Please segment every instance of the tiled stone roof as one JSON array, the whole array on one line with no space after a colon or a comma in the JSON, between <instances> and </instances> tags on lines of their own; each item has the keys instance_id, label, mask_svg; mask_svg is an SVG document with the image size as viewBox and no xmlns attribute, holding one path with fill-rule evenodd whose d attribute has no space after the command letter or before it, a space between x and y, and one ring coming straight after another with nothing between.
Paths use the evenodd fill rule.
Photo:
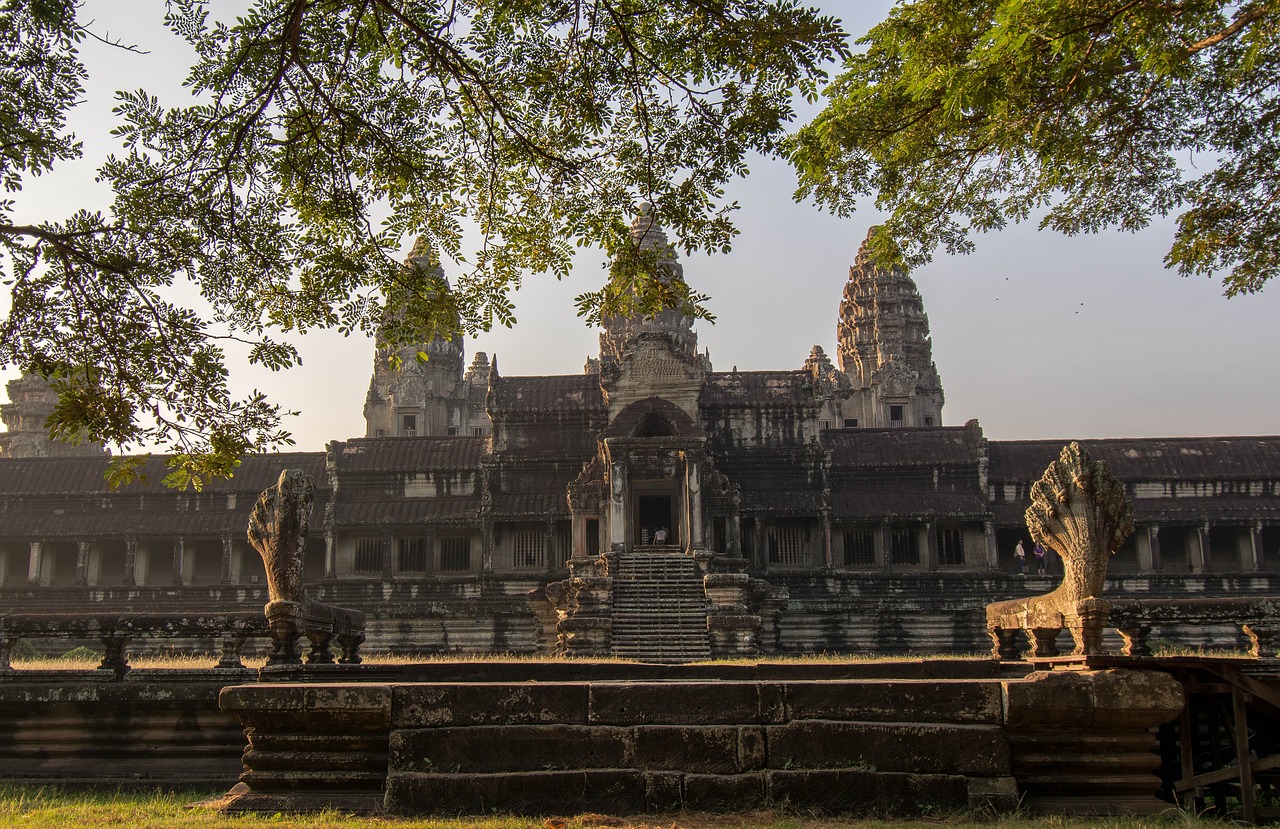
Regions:
<instances>
[{"instance_id":1,"label":"tiled stone roof","mask_svg":"<svg viewBox=\"0 0 1280 829\"><path fill-rule=\"evenodd\" d=\"M1123 481L1146 480L1264 480L1280 478L1280 436L1259 437L1219 437L1081 440L1081 444L1094 459L1106 461L1114 474ZM1057 457L1067 440L1043 440L1039 441L992 441L989 446L990 460L989 478L993 482L1038 480L1049 463Z\"/></svg>"},{"instance_id":2,"label":"tiled stone roof","mask_svg":"<svg viewBox=\"0 0 1280 829\"><path fill-rule=\"evenodd\" d=\"M884 493L856 493L833 491L830 500L832 515L835 520L874 521L900 519L933 519L980 520L989 514L989 508L977 490L970 492Z\"/></svg>"},{"instance_id":3,"label":"tiled stone roof","mask_svg":"<svg viewBox=\"0 0 1280 829\"><path fill-rule=\"evenodd\" d=\"M707 381L699 396L699 402L701 406L718 407L794 406L814 403L811 375L801 370L783 371L717 372L707 374Z\"/></svg>"},{"instance_id":4,"label":"tiled stone roof","mask_svg":"<svg viewBox=\"0 0 1280 829\"><path fill-rule=\"evenodd\" d=\"M162 482L169 470L165 464L168 456L158 455L147 459L142 468L147 478L146 482L133 483L112 492L105 483L104 474L110 459L106 457L70 458L0 459L0 495L41 495L67 493L85 494L99 493L125 496L142 492L171 493ZM321 489L327 486L324 453L277 453L246 456L231 479L212 479L204 488L204 492L258 492L276 483L282 470L289 468L300 468L306 471Z\"/></svg>"},{"instance_id":5,"label":"tiled stone roof","mask_svg":"<svg viewBox=\"0 0 1280 829\"><path fill-rule=\"evenodd\" d=\"M420 526L441 523L462 523L473 524L479 521L480 507L480 498L431 498L423 499L388 500L348 503L340 501L335 504L335 522L339 528Z\"/></svg>"},{"instance_id":6,"label":"tiled stone roof","mask_svg":"<svg viewBox=\"0 0 1280 829\"><path fill-rule=\"evenodd\" d=\"M823 443L831 447L833 467L882 469L903 466L946 466L976 464L979 459L982 438L978 429L966 427L863 429L826 430L822 436Z\"/></svg>"},{"instance_id":7,"label":"tiled stone roof","mask_svg":"<svg viewBox=\"0 0 1280 829\"><path fill-rule=\"evenodd\" d=\"M369 438L332 443L332 447L339 475L346 473L364 473L415 472L431 470L461 470L478 468L487 450L488 437L461 436L457 437Z\"/></svg>"},{"instance_id":8,"label":"tiled stone roof","mask_svg":"<svg viewBox=\"0 0 1280 829\"><path fill-rule=\"evenodd\" d=\"M599 376L592 374L496 378L490 388L489 405L491 410L520 411L543 411L597 409L604 409L604 399L599 383Z\"/></svg>"},{"instance_id":9,"label":"tiled stone roof","mask_svg":"<svg viewBox=\"0 0 1280 829\"><path fill-rule=\"evenodd\" d=\"M539 518L567 516L569 512L566 496L563 489L557 493L518 493L494 494L492 502L492 514L496 517L532 517Z\"/></svg>"}]
</instances>

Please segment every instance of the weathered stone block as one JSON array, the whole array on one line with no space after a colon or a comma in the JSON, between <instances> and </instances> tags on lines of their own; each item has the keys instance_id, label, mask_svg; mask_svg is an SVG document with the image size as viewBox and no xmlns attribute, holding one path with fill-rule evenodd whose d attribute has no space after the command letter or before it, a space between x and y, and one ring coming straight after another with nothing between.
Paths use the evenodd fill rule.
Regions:
<instances>
[{"instance_id":1,"label":"weathered stone block","mask_svg":"<svg viewBox=\"0 0 1280 829\"><path fill-rule=\"evenodd\" d=\"M645 803L646 809L656 811L670 811L682 808L684 804L683 787L683 774L676 772L646 772L644 776L645 786Z\"/></svg>"},{"instance_id":2,"label":"weathered stone block","mask_svg":"<svg viewBox=\"0 0 1280 829\"><path fill-rule=\"evenodd\" d=\"M563 814L584 811L595 811L624 814L644 811L646 807L647 780L643 772L611 770L576 770L497 774L448 774L396 773L388 776L384 807L389 813L402 815L431 814L475 815L499 810L516 814Z\"/></svg>"},{"instance_id":3,"label":"weathered stone block","mask_svg":"<svg viewBox=\"0 0 1280 829\"><path fill-rule=\"evenodd\" d=\"M745 726L738 729L739 751L739 768L746 770L764 769L767 755L765 733L764 728Z\"/></svg>"},{"instance_id":4,"label":"weathered stone block","mask_svg":"<svg viewBox=\"0 0 1280 829\"><path fill-rule=\"evenodd\" d=\"M478 725L506 725L548 723L585 724L587 720L588 700L588 685L576 683L527 683L414 684L396 685L392 710L392 720L396 728Z\"/></svg>"},{"instance_id":5,"label":"weathered stone block","mask_svg":"<svg viewBox=\"0 0 1280 829\"><path fill-rule=\"evenodd\" d=\"M952 775L893 773L844 770L824 770L792 771L779 770L766 773L769 800L779 804L795 804L804 808L831 811L869 811L908 814L937 810L950 811L967 808L969 800L967 783L965 777Z\"/></svg>"},{"instance_id":6,"label":"weathered stone block","mask_svg":"<svg viewBox=\"0 0 1280 829\"><path fill-rule=\"evenodd\" d=\"M1019 793L1016 779L1011 776L999 777L974 777L968 779L969 809L981 813L1000 813L1016 811L1019 805Z\"/></svg>"},{"instance_id":7,"label":"weathered stone block","mask_svg":"<svg viewBox=\"0 0 1280 829\"><path fill-rule=\"evenodd\" d=\"M741 771L738 728L734 727L641 726L634 729L634 754L629 765L648 770L696 770L711 774L727 774Z\"/></svg>"},{"instance_id":8,"label":"weathered stone block","mask_svg":"<svg viewBox=\"0 0 1280 829\"><path fill-rule=\"evenodd\" d=\"M910 772L932 774L1006 775L1010 773L1010 756L1002 731L998 726L942 725L906 722L889 724L818 721L799 721L765 729L769 768L820 768L841 767L873 771Z\"/></svg>"},{"instance_id":9,"label":"weathered stone block","mask_svg":"<svg viewBox=\"0 0 1280 829\"><path fill-rule=\"evenodd\" d=\"M628 724L640 722L654 724L722 724L775 723L784 721L785 708L781 686L777 684L746 682L718 682L637 683L620 682L616 683L594 683L591 687L590 717L592 723L611 724Z\"/></svg>"},{"instance_id":10,"label":"weathered stone block","mask_svg":"<svg viewBox=\"0 0 1280 829\"><path fill-rule=\"evenodd\" d=\"M998 724L1002 718L1001 686L996 682L887 680L852 683L844 681L791 682L786 685L786 694L788 718L863 721L911 721Z\"/></svg>"},{"instance_id":11,"label":"weathered stone block","mask_svg":"<svg viewBox=\"0 0 1280 829\"><path fill-rule=\"evenodd\" d=\"M687 808L710 811L738 811L764 804L767 794L766 777L761 773L734 775L690 774L684 775L684 803Z\"/></svg>"},{"instance_id":12,"label":"weathered stone block","mask_svg":"<svg viewBox=\"0 0 1280 829\"><path fill-rule=\"evenodd\" d=\"M329 733L382 731L389 727L392 707L391 686L374 684L344 684L316 685L273 683L252 684L223 688L218 697L221 710L247 726L266 732L294 730L306 733Z\"/></svg>"},{"instance_id":13,"label":"weathered stone block","mask_svg":"<svg viewBox=\"0 0 1280 829\"><path fill-rule=\"evenodd\" d=\"M1074 729L1129 727L1147 728L1169 721L1180 713L1184 699L1181 685L1167 673L1127 670L1056 672L1038 672L1028 675L1024 680L1005 683L1005 720L1010 728L1048 729L1058 727Z\"/></svg>"},{"instance_id":14,"label":"weathered stone block","mask_svg":"<svg viewBox=\"0 0 1280 829\"><path fill-rule=\"evenodd\" d=\"M481 726L414 729L397 729L391 733L389 769L393 772L439 772L460 773L519 772L548 770L618 768L629 766L631 734L627 729L560 725L519 725L515 726Z\"/></svg>"}]
</instances>

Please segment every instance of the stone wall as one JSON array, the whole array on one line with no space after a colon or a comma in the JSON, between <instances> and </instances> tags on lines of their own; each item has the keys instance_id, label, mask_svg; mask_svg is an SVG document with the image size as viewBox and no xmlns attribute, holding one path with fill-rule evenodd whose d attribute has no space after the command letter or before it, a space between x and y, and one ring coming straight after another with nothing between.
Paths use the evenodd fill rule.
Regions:
<instances>
[{"instance_id":1,"label":"stone wall","mask_svg":"<svg viewBox=\"0 0 1280 829\"><path fill-rule=\"evenodd\" d=\"M761 646L764 653L846 653L869 654L986 653L990 648L983 609L990 602L1047 592L1055 585L1051 577L966 572L872 573L776 571L762 576L787 597L762 619ZM365 652L430 653L535 653L539 647L539 624L526 598L530 590L542 585L542 578L482 575L459 578L325 581L308 586L309 594L324 602L363 611L369 616ZM0 588L0 606L11 612L123 612L144 607L149 612L257 611L267 600L265 587ZM1280 595L1280 574L1130 575L1108 579L1107 597ZM1151 632L1153 645L1246 649L1248 644L1237 627L1187 628L1168 626ZM218 651L217 641L154 638L131 643L131 653ZM61 641L31 642L40 651L55 655L74 645ZM260 652L263 643L250 640L245 653Z\"/></svg>"},{"instance_id":2,"label":"stone wall","mask_svg":"<svg viewBox=\"0 0 1280 829\"><path fill-rule=\"evenodd\" d=\"M110 672L23 672L0 681L0 779L31 785L60 784L117 786L138 785L210 789L228 786L240 771L244 739L241 726L217 708L217 694L224 685L253 679L250 671L134 671L122 682L111 681Z\"/></svg>"},{"instance_id":3,"label":"stone wall","mask_svg":"<svg viewBox=\"0 0 1280 829\"><path fill-rule=\"evenodd\" d=\"M1158 812L1154 727L1177 716L1184 700L1180 683L1164 673L1113 670L1034 674L1018 679L790 679L652 681L638 680L320 684L263 683L226 688L219 697L223 709L245 724L250 741L241 780L223 804L233 811L313 811L331 807L420 814L631 812L676 809L743 810L774 803L805 810L908 813L1016 808L1021 794L1044 798L1058 812Z\"/></svg>"}]
</instances>

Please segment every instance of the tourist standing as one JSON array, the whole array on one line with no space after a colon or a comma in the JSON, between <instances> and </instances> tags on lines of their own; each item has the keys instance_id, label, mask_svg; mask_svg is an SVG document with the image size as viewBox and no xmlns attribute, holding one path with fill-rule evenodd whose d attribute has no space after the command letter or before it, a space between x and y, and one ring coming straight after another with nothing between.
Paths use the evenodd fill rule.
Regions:
<instances>
[{"instance_id":1,"label":"tourist standing","mask_svg":"<svg viewBox=\"0 0 1280 829\"><path fill-rule=\"evenodd\" d=\"M1027 572L1026 555L1023 543L1020 539L1016 546L1014 553L1015 560L1018 567L1018 573L1024 576Z\"/></svg>"},{"instance_id":2,"label":"tourist standing","mask_svg":"<svg viewBox=\"0 0 1280 829\"><path fill-rule=\"evenodd\" d=\"M1037 543L1033 550L1033 554L1036 560L1037 569L1037 573L1041 575L1046 575L1046 551L1042 544Z\"/></svg>"}]
</instances>

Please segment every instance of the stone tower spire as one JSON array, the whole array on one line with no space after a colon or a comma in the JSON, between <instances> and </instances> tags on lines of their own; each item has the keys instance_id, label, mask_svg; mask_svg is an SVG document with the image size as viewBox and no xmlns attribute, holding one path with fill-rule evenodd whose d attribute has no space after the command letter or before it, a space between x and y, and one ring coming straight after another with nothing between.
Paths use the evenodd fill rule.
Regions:
<instances>
[{"instance_id":1,"label":"stone tower spire","mask_svg":"<svg viewBox=\"0 0 1280 829\"><path fill-rule=\"evenodd\" d=\"M51 439L45 425L57 402L57 395L46 380L33 374L24 373L6 384L9 402L0 406L0 418L8 431L0 433L0 458L67 457L82 457L101 456L107 453L101 443L89 442L74 444Z\"/></svg>"},{"instance_id":2,"label":"stone tower spire","mask_svg":"<svg viewBox=\"0 0 1280 829\"><path fill-rule=\"evenodd\" d=\"M477 353L477 360L483 357L485 365L476 377L477 366L473 364L473 374L464 378L464 344L461 335L448 340L437 335L428 343L412 343L393 348L379 338L375 355L373 372L364 408L367 437L408 437L487 434L491 431L483 403L487 389L487 357ZM443 280L444 272L425 238L419 237L406 260L406 266L413 265ZM425 362L418 358L419 352L428 356Z\"/></svg>"},{"instance_id":3,"label":"stone tower spire","mask_svg":"<svg viewBox=\"0 0 1280 829\"><path fill-rule=\"evenodd\" d=\"M668 338L677 351L694 364L701 362L697 350L697 337L693 329L693 319L676 310L666 309L647 319L637 316L608 318L603 321L600 345L601 362L606 365L620 359L630 343L643 333L661 334ZM675 250L658 222L652 206L642 202L631 225L631 234L641 253L656 253L658 266L665 275L665 280L683 279L683 269L676 256Z\"/></svg>"},{"instance_id":4,"label":"stone tower spire","mask_svg":"<svg viewBox=\"0 0 1280 829\"><path fill-rule=\"evenodd\" d=\"M878 268L871 260L867 244L877 229L873 226L859 250L845 286L837 331L839 367L847 374L854 389L864 392L860 426L940 426L944 397L941 382L932 357L928 320L918 288L904 268Z\"/></svg>"}]
</instances>

